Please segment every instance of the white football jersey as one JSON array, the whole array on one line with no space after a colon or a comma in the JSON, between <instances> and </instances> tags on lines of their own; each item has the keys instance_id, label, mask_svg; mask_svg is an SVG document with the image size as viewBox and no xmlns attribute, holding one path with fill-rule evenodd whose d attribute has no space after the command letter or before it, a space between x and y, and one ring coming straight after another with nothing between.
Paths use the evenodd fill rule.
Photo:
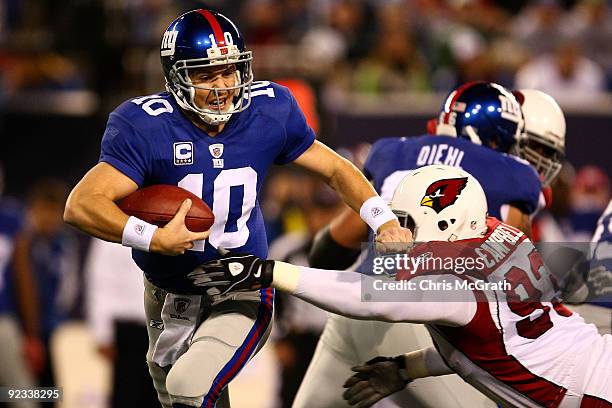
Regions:
<instances>
[{"instance_id":1,"label":"white football jersey","mask_svg":"<svg viewBox=\"0 0 612 408\"><path fill-rule=\"evenodd\" d=\"M558 288L555 280L543 264L539 254L523 233L494 219L489 219L489 232L485 237L472 240L462 250L462 256L472 255L485 260L486 267L478 278L467 273L462 278L473 283L479 278L505 287L497 289L472 290L478 302L476 314L467 325L458 327L431 324L427 325L436 347L449 366L475 387L487 395L510 406L527 407L558 407L566 396L577 395L578 406L612 407L612 336L600 337L594 325L586 324L582 318L562 305L555 297Z\"/></svg>"}]
</instances>

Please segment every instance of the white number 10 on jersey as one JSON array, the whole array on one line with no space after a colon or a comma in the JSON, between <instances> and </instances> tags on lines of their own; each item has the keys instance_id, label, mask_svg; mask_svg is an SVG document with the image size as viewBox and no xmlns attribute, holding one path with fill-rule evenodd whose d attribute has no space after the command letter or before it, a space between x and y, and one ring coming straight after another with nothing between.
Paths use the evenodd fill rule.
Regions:
<instances>
[{"instance_id":1,"label":"white number 10 on jersey","mask_svg":"<svg viewBox=\"0 0 612 408\"><path fill-rule=\"evenodd\" d=\"M256 203L257 195L257 172L250 167L241 168L222 170L213 183L214 187L212 212L215 216L215 221L210 231L209 242L215 248L221 246L228 249L240 247L247 243L250 232L246 224ZM244 191L241 208L241 214L237 221L237 230L233 232L224 232L229 215L231 187L243 186ZM204 183L204 173L187 174L177 185L187 190L202 198ZM205 241L195 241L193 251L204 251Z\"/></svg>"}]
</instances>

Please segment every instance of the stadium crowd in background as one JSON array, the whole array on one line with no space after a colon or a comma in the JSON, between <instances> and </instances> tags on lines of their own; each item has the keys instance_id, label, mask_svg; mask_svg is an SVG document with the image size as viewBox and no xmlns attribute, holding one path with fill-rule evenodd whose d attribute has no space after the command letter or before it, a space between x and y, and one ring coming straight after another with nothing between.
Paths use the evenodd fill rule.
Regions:
<instances>
[{"instance_id":1,"label":"stadium crowd in background","mask_svg":"<svg viewBox=\"0 0 612 408\"><path fill-rule=\"evenodd\" d=\"M317 86L331 86L368 94L376 94L392 91L443 91L468 80L483 79L521 88L536 87L560 99L592 98L612 87L612 46L608 40L612 34L612 10L606 0L458 1L430 0L336 0L248 1L212 0L204 3L222 10L242 27L249 46L257 56L254 67L257 77L275 77L290 74L306 77ZM124 96L157 90L162 83L157 54L159 35L173 16L184 10L201 6L203 2L193 1L148 0L135 2L103 0L87 2L67 1L58 7L42 0L23 2L7 0L0 2L0 61L4 98L22 89L92 89L111 104Z\"/></svg>"}]
</instances>

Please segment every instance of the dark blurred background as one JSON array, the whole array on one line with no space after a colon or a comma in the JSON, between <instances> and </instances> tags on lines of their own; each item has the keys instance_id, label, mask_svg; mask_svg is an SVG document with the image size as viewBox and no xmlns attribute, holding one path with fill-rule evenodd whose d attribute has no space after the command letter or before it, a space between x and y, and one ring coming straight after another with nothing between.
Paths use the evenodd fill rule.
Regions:
<instances>
[{"instance_id":1,"label":"dark blurred background","mask_svg":"<svg viewBox=\"0 0 612 408\"><path fill-rule=\"evenodd\" d=\"M109 112L126 99L163 91L163 77L159 60L159 44L165 28L180 13L197 7L215 7L239 25L253 54L256 80L275 80L291 88L320 139L360 165L367 155L369 143L385 136L412 136L425 133L426 121L435 116L448 90L463 82L477 79L492 80L510 88L537 88L553 95L564 109L567 121L567 162L554 188L554 205L541 227L541 236L550 240L590 240L597 218L610 199L612 99L612 2L604 0L503 0L227 0L207 1L133 0L0 0L0 161L4 168L4 193L25 225L36 225L39 217L61 218L60 199L98 159L99 145ZM110 402L112 371L118 360L108 329L96 329L94 314L107 316L107 327L123 320L137 320L139 309L126 301L123 312L97 312L90 286L92 270L107 269L102 281L120 277L110 293L119 293L124 285L116 265L106 265L109 256L90 252L90 239L58 224L53 231L30 228L25 236L25 253L42 236L48 258L30 259L30 270L47 261L59 266L50 273L56 280L38 279L38 295L16 292L39 305L47 284L54 288L48 304L59 308L45 334L41 332L43 356L55 355L55 382L67 388L66 407L103 407ZM271 172L262 201L268 225L268 237L277 258L292 259L306 250L315 231L342 208L336 197L308 175L287 167ZM262 378L279 378L278 373L298 372L305 363L295 347L311 348L323 322L294 322L288 317L280 327L268 357L260 357L270 377L247 368L243 383L279 397L249 400L248 406L282 406L288 392L277 379L262 385ZM38 343L27 344L31 371L40 375ZM52 333L63 325L68 334L53 347ZM89 355L77 362L69 357L75 350ZM135 291L123 294L132 301L142 282L135 282ZM235 392L239 408L241 392Z\"/></svg>"}]
</instances>

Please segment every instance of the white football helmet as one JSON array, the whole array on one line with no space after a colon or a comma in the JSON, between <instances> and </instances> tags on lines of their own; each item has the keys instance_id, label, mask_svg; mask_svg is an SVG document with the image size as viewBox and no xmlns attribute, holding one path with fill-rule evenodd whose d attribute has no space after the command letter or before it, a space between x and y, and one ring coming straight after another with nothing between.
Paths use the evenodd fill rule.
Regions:
<instances>
[{"instance_id":1,"label":"white football helmet","mask_svg":"<svg viewBox=\"0 0 612 408\"><path fill-rule=\"evenodd\" d=\"M483 236L487 230L486 222L487 210L486 196L479 182L467 172L458 168L444 165L431 165L414 170L401 181L394 193L390 206L402 225L413 230L414 241L424 242L431 241L452 241Z\"/></svg>"},{"instance_id":2,"label":"white football helmet","mask_svg":"<svg viewBox=\"0 0 612 408\"><path fill-rule=\"evenodd\" d=\"M521 108L523 112L525 124L524 132L520 137L516 147L516 154L534 166L541 176L543 185L548 186L557 176L562 167L562 163L565 153L565 141L566 125L563 112L555 100L550 96L542 91L530 89L521 89L513 92L521 104Z\"/></svg>"}]
</instances>

